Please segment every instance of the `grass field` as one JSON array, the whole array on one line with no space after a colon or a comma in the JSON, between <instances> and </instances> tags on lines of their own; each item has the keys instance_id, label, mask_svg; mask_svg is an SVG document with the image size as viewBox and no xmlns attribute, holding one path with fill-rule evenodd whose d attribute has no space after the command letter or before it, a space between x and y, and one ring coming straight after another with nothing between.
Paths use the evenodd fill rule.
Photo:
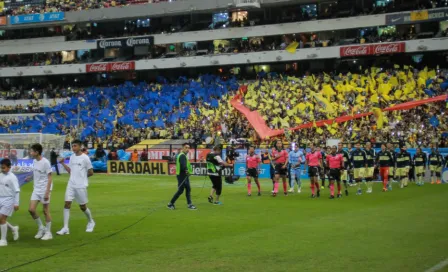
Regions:
<instances>
[{"instance_id":1,"label":"grass field","mask_svg":"<svg viewBox=\"0 0 448 272\"><path fill-rule=\"evenodd\" d=\"M392 192L380 193L381 184L375 184L373 194L357 196L353 187L350 196L330 201L328 189L324 190L320 199L310 199L307 182L303 193L273 198L268 196L273 184L267 180L263 181L264 195L247 197L244 181L224 187L223 206L213 206L206 201L211 183L200 176L192 178L194 204L198 207L197 211L187 210L184 195L178 201L174 212L165 207L175 190L177 184L174 177L148 176L118 176L96 175L91 178L89 190L90 206L97 225L94 233L85 233L86 221L85 216L75 205L72 209L69 236L59 237L54 233L62 227L62 208L67 176L56 177L52 198L53 231L55 238L51 241L40 241L33 238L37 229L27 211L28 200L32 190L32 185L25 185L21 195L21 210L14 215L10 222L21 226L20 241L14 242L8 234L9 247L0 248L0 271L47 271L196 271L423 271L448 258L448 185L427 185L420 187L413 185L400 191L396 186ZM149 215L137 224L114 235L109 236L136 222L145 215ZM54 256L29 264L24 264L54 254Z\"/></svg>"}]
</instances>

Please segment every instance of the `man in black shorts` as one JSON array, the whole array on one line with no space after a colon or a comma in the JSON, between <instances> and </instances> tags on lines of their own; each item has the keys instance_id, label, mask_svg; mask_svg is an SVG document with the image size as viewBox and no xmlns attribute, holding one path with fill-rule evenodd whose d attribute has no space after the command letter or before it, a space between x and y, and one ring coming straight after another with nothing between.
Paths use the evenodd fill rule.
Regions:
<instances>
[{"instance_id":1,"label":"man in black shorts","mask_svg":"<svg viewBox=\"0 0 448 272\"><path fill-rule=\"evenodd\" d=\"M221 155L221 149L219 146L215 146L212 152L208 154L206 158L208 175L212 183L212 189L208 201L216 205L222 205L222 202L218 201L222 192L222 184L221 171L223 166L227 167L231 167L234 165L226 163L222 160ZM214 200L213 196L214 193L216 195Z\"/></svg>"},{"instance_id":2,"label":"man in black shorts","mask_svg":"<svg viewBox=\"0 0 448 272\"><path fill-rule=\"evenodd\" d=\"M308 172L310 179L310 185L312 193L311 198L320 197L320 188L318 180L318 176L320 168L322 168L323 165L322 160L322 156L321 152L317 152L314 146L314 144L311 144L311 152L307 153L306 158L306 160L305 169L308 165ZM315 193L316 188L317 190L317 196Z\"/></svg>"},{"instance_id":3,"label":"man in black shorts","mask_svg":"<svg viewBox=\"0 0 448 272\"><path fill-rule=\"evenodd\" d=\"M329 174L328 174L330 182L330 199L334 199L334 181L338 182L337 183L338 189L338 193L337 197L340 198L342 197L341 190L341 169L344 169L344 159L342 154L337 153L337 147L333 145L331 153L327 155L326 159L328 168L329 168Z\"/></svg>"},{"instance_id":4,"label":"man in black shorts","mask_svg":"<svg viewBox=\"0 0 448 272\"><path fill-rule=\"evenodd\" d=\"M286 181L289 158L288 152L283 148L283 143L279 140L277 140L274 148L272 149L271 154L272 160L274 163L275 167L274 188L272 196L277 196L280 177L282 178L283 185L284 195L287 196L287 179Z\"/></svg>"},{"instance_id":5,"label":"man in black shorts","mask_svg":"<svg viewBox=\"0 0 448 272\"><path fill-rule=\"evenodd\" d=\"M260 162L261 164L261 160L259 156L255 154L255 149L253 146L249 147L249 153L246 158L246 164L247 168L246 173L248 184L247 182L248 196L251 196L251 179L253 178L258 188L258 196L261 196L261 190L260 185L258 180L259 166Z\"/></svg>"}]
</instances>

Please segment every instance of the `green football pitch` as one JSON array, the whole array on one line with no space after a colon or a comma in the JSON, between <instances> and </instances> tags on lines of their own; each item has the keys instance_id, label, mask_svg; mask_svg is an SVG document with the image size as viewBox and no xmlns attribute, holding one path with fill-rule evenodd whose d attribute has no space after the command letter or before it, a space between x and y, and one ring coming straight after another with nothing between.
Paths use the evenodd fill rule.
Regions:
<instances>
[{"instance_id":1,"label":"green football pitch","mask_svg":"<svg viewBox=\"0 0 448 272\"><path fill-rule=\"evenodd\" d=\"M224 187L221 206L215 206L207 202L211 182L203 177L192 177L192 199L198 210L187 210L185 196L181 196L174 211L166 209L166 205L176 189L177 183L174 177L163 176L118 176L96 175L90 179L89 196L91 210L97 225L94 233L85 233L86 218L76 205L71 208L70 235L61 237L55 234L62 226L62 212L67 175L56 177L51 203L54 239L50 241L34 240L37 228L27 211L32 185L22 187L20 210L9 221L20 226L20 239L15 243L8 234L8 246L0 249L0 271L99 271L265 271L425 271L448 258L448 185L426 185L420 188L414 184L404 189L399 189L396 184L392 192L380 193L381 185L375 184L373 194L356 196L354 188L350 188L350 196L332 200L328 199L330 193L326 187L319 199L311 199L308 181L304 183L304 192L273 198L269 194L273 184L267 179L262 182L263 196L246 197L245 179ZM439 271L448 271L446 267Z\"/></svg>"}]
</instances>

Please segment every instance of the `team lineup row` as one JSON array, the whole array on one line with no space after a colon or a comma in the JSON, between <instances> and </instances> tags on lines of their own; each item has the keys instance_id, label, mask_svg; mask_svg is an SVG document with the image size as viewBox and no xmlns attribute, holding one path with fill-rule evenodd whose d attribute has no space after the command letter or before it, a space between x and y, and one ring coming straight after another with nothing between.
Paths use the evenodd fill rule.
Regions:
<instances>
[{"instance_id":1,"label":"team lineup row","mask_svg":"<svg viewBox=\"0 0 448 272\"><path fill-rule=\"evenodd\" d=\"M42 157L43 146L39 144L33 144L29 151L30 156L33 157L33 191L30 199L29 208L29 212L32 218L38 226L38 231L35 237L36 239L47 240L53 239L51 228L52 222L52 217L50 211L50 205L51 193L53 188L52 171L50 163L46 158ZM63 217L63 228L56 233L59 235L69 235L69 229L70 210L73 199L77 202L87 218L88 222L86 232L93 232L95 225L90 209L87 207L88 199L87 191L88 183L88 177L93 176L93 168L88 156L82 153L81 147L83 143L79 140L72 141L72 150L74 154L71 156L68 165L64 163L64 159L59 160L61 164L70 175L66 190ZM8 222L8 218L12 216L13 212L19 209L20 190L18 178L11 171L11 161L8 159L3 159L0 163L1 167L0 180L0 227L1 233L0 242L0 246L7 246L7 233L8 229L12 232L14 241L19 239L19 227L13 225ZM45 220L45 226L36 210L39 203L42 203ZM28 177L25 181L29 182L32 177Z\"/></svg>"},{"instance_id":2,"label":"team lineup row","mask_svg":"<svg viewBox=\"0 0 448 272\"><path fill-rule=\"evenodd\" d=\"M383 185L383 191L392 190L392 184L395 176L399 179L401 188L407 187L409 180L415 180L417 176L417 185L422 185L428 163L431 171L432 183L440 183L441 171L444 160L440 153L434 148L428 158L419 147L413 159L405 146L401 146L399 153L394 151L392 144L382 145L380 152L376 153L369 141L363 150L358 142L356 148L350 153L343 149L342 143L332 147L327 153L322 152L313 145L310 146L310 152L304 154L297 145L289 152L284 148L282 142L276 141L275 146L267 156L271 164L271 178L273 182L272 196L277 196L280 178L282 180L284 194L288 196L288 192L293 192L296 184L298 188L296 192L301 193L301 175L303 171L301 165L305 165L304 169L308 169L311 184L312 198L320 197L320 190L325 188L325 178L329 178L330 199L335 199L335 182L338 189L337 198L342 198L341 181L345 187L345 195L348 196L348 182L352 176L358 185L357 194L362 194L361 184L364 179L367 189L367 193L372 193L372 182L380 174ZM192 203L189 177L192 173L192 169L187 157L190 150L189 144L184 144L181 151L176 157L176 173L178 184L178 189L167 206L170 210L175 210L175 203L185 190L188 208L193 211L197 209ZM208 198L209 202L216 205L222 205L220 198L222 191L222 180L219 173L222 168L234 166L230 161L226 162L221 158L221 150L220 146L215 146L212 152L207 155L206 159L208 175L212 184L212 189ZM258 176L262 160L259 155L255 154L255 147L250 147L246 160L247 190L248 196L252 196L252 179L258 188L258 196L261 196L261 188ZM322 181L321 186L318 180L319 176ZM287 179L289 178L289 191Z\"/></svg>"},{"instance_id":3,"label":"team lineup row","mask_svg":"<svg viewBox=\"0 0 448 272\"><path fill-rule=\"evenodd\" d=\"M428 158L421 148L417 148L417 153L412 157L405 146L401 146L399 152L394 151L392 144L383 144L380 152L376 153L369 141L363 150L358 142L354 151L348 152L343 149L342 143L327 149L326 152L322 152L313 145L310 146L311 151L305 154L297 146L289 153L283 148L282 143L278 141L269 155L271 163L271 177L274 183L272 194L276 196L280 179L282 177L284 194L287 195L287 184L286 179L289 175L290 187L289 192L294 192L295 183L297 183L299 194L301 190L301 165L305 163L305 169L308 169L311 185L312 197L320 197L320 189L325 188L325 178L328 177L331 194L330 198L334 198L334 182L338 183L338 198L342 197L340 184L343 180L345 187L345 194L348 196L347 183L350 179L351 173L358 186L357 194L362 194L361 181L366 180L367 194L372 192L372 182L379 173L383 184L383 191L391 190L394 176L400 180L400 188L408 186L409 179L414 180L417 176L417 185L423 185L427 164L431 172L432 183L440 183L441 171L444 160L441 154L434 147ZM248 194L251 195L251 180L253 177L258 184L258 167L261 161L251 147L246 159L248 183ZM319 187L318 176L323 184Z\"/></svg>"}]
</instances>

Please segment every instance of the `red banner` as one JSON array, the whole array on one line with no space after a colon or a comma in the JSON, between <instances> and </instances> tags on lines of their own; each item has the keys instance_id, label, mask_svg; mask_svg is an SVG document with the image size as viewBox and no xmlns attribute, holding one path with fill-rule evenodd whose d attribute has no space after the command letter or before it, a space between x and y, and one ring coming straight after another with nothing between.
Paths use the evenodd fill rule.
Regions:
<instances>
[{"instance_id":1,"label":"red banner","mask_svg":"<svg viewBox=\"0 0 448 272\"><path fill-rule=\"evenodd\" d=\"M366 45L362 45L350 46L340 47L340 57L365 56L370 55L386 54L390 54L399 53L405 52L405 42L399 42L397 43L386 43Z\"/></svg>"},{"instance_id":2,"label":"red banner","mask_svg":"<svg viewBox=\"0 0 448 272\"><path fill-rule=\"evenodd\" d=\"M100 63L96 64L86 64L86 72L89 73L100 73L107 72L109 71L107 63Z\"/></svg>"},{"instance_id":3,"label":"red banner","mask_svg":"<svg viewBox=\"0 0 448 272\"><path fill-rule=\"evenodd\" d=\"M170 163L169 166L169 175L176 175L176 164Z\"/></svg>"},{"instance_id":4,"label":"red banner","mask_svg":"<svg viewBox=\"0 0 448 272\"><path fill-rule=\"evenodd\" d=\"M115 62L109 63L110 69L111 72L116 71L122 71L135 70L135 62L133 61L130 61L126 62Z\"/></svg>"},{"instance_id":5,"label":"red banner","mask_svg":"<svg viewBox=\"0 0 448 272\"><path fill-rule=\"evenodd\" d=\"M371 54L369 45L360 45L358 46L354 46L340 47L340 55L341 57L356 56L370 55Z\"/></svg>"},{"instance_id":6,"label":"red banner","mask_svg":"<svg viewBox=\"0 0 448 272\"><path fill-rule=\"evenodd\" d=\"M164 155L165 156L171 156L170 151L170 149L148 149L148 159L152 161L157 160L163 160ZM196 152L196 157L197 161L199 161L205 159L207 155L211 152L211 149L197 149ZM190 161L194 161L195 158L194 149L191 149L187 156ZM174 148L171 151L177 154L178 150ZM133 152L133 149L128 149L127 152ZM142 149L136 149L140 152L138 153L141 154Z\"/></svg>"},{"instance_id":7,"label":"red banner","mask_svg":"<svg viewBox=\"0 0 448 272\"><path fill-rule=\"evenodd\" d=\"M86 72L89 73L102 73L106 72L123 71L135 70L135 62L133 61L130 61L126 62L120 62L104 63L86 64Z\"/></svg>"},{"instance_id":8,"label":"red banner","mask_svg":"<svg viewBox=\"0 0 448 272\"><path fill-rule=\"evenodd\" d=\"M279 129L273 130L269 128L264 120L261 116L257 111L251 111L243 105L241 103L239 95L236 95L231 101L232 106L239 111L247 118L249 122L259 135L261 139L265 139L269 137L272 137L284 134L284 129ZM425 104L440 101L444 101L448 99L448 95L443 95L435 97L416 101L408 102L396 105L395 106L383 109L382 111L391 111L409 109ZM321 120L315 122L316 127L320 127L333 124L334 122L341 123L371 115L373 113L371 112L361 114L341 116L334 119L328 120ZM312 128L314 126L314 122L310 122L293 128L290 128L290 130L296 130L308 128Z\"/></svg>"},{"instance_id":9,"label":"red banner","mask_svg":"<svg viewBox=\"0 0 448 272\"><path fill-rule=\"evenodd\" d=\"M398 43L391 43L379 44L371 45L373 55L382 54L390 54L401 53L405 52L405 44L404 42L400 42Z\"/></svg>"}]
</instances>

